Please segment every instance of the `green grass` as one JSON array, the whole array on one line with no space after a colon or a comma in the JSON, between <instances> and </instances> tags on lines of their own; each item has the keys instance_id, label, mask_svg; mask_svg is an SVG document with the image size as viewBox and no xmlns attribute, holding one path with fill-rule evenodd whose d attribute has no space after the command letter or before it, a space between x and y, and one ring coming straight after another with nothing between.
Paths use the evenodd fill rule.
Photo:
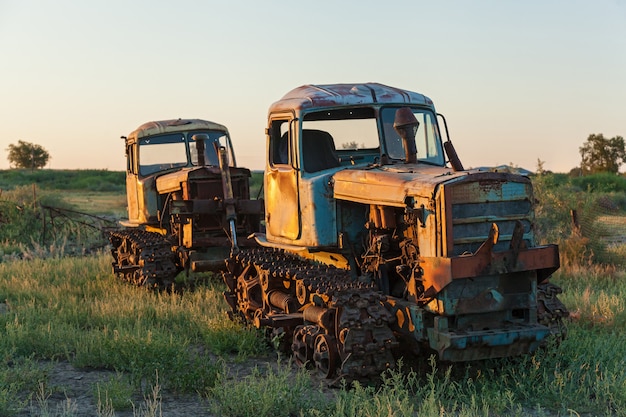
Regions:
<instances>
[{"instance_id":1,"label":"green grass","mask_svg":"<svg viewBox=\"0 0 626 417\"><path fill-rule=\"evenodd\" d=\"M434 363L387 373L379 386L358 385L324 392L305 371L293 372L289 363L272 364L266 357L250 373L240 367L242 375L232 368L234 358L245 358L265 352L266 344L259 333L227 319L221 295L222 285L211 280L194 291L181 294L154 293L119 283L111 276L108 255L84 258L34 260L27 262L8 262L0 264L0 300L6 300L5 310L0 316L0 357L4 361L0 373L0 415L15 414L36 398L47 373L41 366L42 361L68 361L79 369L109 369L117 372L94 387L93 399L120 411L139 395L148 396L152 387L179 393L202 393L216 415L233 416L258 415L361 416L520 415L571 415L572 411L594 415L626 415L626 275L623 271L601 267L588 267L558 273L555 280L566 289L561 298L575 314L566 339L560 344L520 358L486 361L449 367Z\"/></svg>"},{"instance_id":2,"label":"green grass","mask_svg":"<svg viewBox=\"0 0 626 417\"><path fill-rule=\"evenodd\" d=\"M566 340L523 357L446 366L424 358L416 362L408 360L398 370L386 373L379 385L356 384L328 391L305 370L295 371L285 359L274 361L260 332L227 319L220 280L208 276L195 291L180 293L157 293L121 284L111 275L109 255L70 258L52 257L0 262L0 416L23 414L30 404L38 404L39 415L77 415L70 401L58 411L46 409L52 387L47 384L49 371L56 361L67 361L80 370L113 370L92 387L93 402L99 404L98 415L115 415L115 411L132 410L135 415L159 415L161 393L201 395L214 415L233 416L456 416L588 416L603 415L626 416L626 272L622 262L597 264L598 259L613 260L626 256L626 245L608 245L608 241L623 228L625 194L612 185L583 188L564 177L543 176L537 186L540 239L561 244L563 268L555 274L554 281L565 289L560 298L572 313ZM103 194L82 192L63 195L97 212ZM572 233L569 209L577 208L584 218L580 234ZM32 187L26 186L2 193L13 193L28 208ZM261 358L253 369L245 366L245 358ZM254 184L260 186L262 175L254 174Z\"/></svg>"},{"instance_id":3,"label":"green grass","mask_svg":"<svg viewBox=\"0 0 626 417\"><path fill-rule=\"evenodd\" d=\"M252 199L263 198L263 175L264 175L263 171L252 171L250 181L250 196Z\"/></svg>"},{"instance_id":4,"label":"green grass","mask_svg":"<svg viewBox=\"0 0 626 417\"><path fill-rule=\"evenodd\" d=\"M115 375L103 381L97 382L93 387L93 397L98 399L98 403L111 409L121 411L131 409L133 405L133 399L134 387L130 380L122 373L119 372Z\"/></svg>"},{"instance_id":5,"label":"green grass","mask_svg":"<svg viewBox=\"0 0 626 417\"><path fill-rule=\"evenodd\" d=\"M266 343L256 330L247 328L231 321L226 317L221 284L211 282L185 294L151 292L117 282L110 272L110 260L108 254L83 258L35 259L28 262L22 261L0 263L0 298L4 303L4 312L0 316L0 358L20 372L37 361L67 361L80 369L108 369L126 374L135 390L140 390L142 386L155 384L158 374L160 386L172 392L191 393L211 387L221 366L215 359L216 355L232 355L243 357L266 352ZM32 398L35 387L15 380L10 373L0 374L0 412L4 396L5 409L9 409L8 402L19 391L24 398ZM34 381L46 379L42 373L28 379Z\"/></svg>"},{"instance_id":6,"label":"green grass","mask_svg":"<svg viewBox=\"0 0 626 417\"><path fill-rule=\"evenodd\" d=\"M105 226L115 225L115 220L126 216L126 195L118 192L70 191L58 191L42 189L37 186L18 186L0 194L0 263L4 257L56 256L67 254L81 254L104 246L107 241L100 229Z\"/></svg>"},{"instance_id":7,"label":"green grass","mask_svg":"<svg viewBox=\"0 0 626 417\"><path fill-rule=\"evenodd\" d=\"M208 392L213 412L217 415L227 417L265 417L307 415L314 415L321 410L326 410L328 406L320 389L314 386L310 377L304 370L300 370L294 375L291 369L291 362L285 363L278 362L276 367L270 366L253 368L251 373L243 377L226 370L218 374L217 383Z\"/></svg>"},{"instance_id":8,"label":"green grass","mask_svg":"<svg viewBox=\"0 0 626 417\"><path fill-rule=\"evenodd\" d=\"M21 186L30 186L33 184L42 189L53 190L76 190L91 191L114 192L125 193L125 171L93 170L56 170L40 169L36 170L22 169L10 169L8 170L0 170L0 190L9 190Z\"/></svg>"},{"instance_id":9,"label":"green grass","mask_svg":"<svg viewBox=\"0 0 626 417\"><path fill-rule=\"evenodd\" d=\"M108 216L118 218L127 218L127 213L126 207L127 203L125 192L113 191L109 192L87 191L69 191L63 195L63 201L69 204L78 211L98 216Z\"/></svg>"}]
</instances>

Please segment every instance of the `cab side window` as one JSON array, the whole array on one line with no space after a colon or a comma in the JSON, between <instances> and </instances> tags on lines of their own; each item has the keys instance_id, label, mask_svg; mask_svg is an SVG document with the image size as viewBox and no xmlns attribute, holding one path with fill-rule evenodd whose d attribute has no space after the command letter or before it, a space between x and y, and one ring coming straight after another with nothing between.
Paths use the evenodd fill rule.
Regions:
<instances>
[{"instance_id":1,"label":"cab side window","mask_svg":"<svg viewBox=\"0 0 626 417\"><path fill-rule=\"evenodd\" d=\"M291 149L289 141L289 122L286 120L275 120L271 122L270 129L270 161L271 165L279 165L290 164L291 160L290 156L291 154L290 149Z\"/></svg>"},{"instance_id":2,"label":"cab side window","mask_svg":"<svg viewBox=\"0 0 626 417\"><path fill-rule=\"evenodd\" d=\"M136 146L132 145L128 145L126 150L127 162L127 171L128 173L137 174L136 166L135 161L136 161L136 157L135 152Z\"/></svg>"}]
</instances>

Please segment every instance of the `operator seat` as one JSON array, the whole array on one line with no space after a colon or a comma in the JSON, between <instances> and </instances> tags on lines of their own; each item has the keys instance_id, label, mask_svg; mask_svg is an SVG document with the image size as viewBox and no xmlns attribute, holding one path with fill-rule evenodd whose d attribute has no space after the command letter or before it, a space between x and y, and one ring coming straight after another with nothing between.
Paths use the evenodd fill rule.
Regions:
<instances>
[{"instance_id":1,"label":"operator seat","mask_svg":"<svg viewBox=\"0 0 626 417\"><path fill-rule=\"evenodd\" d=\"M331 168L339 167L340 163L337 156L333 138L328 132L314 129L304 129L302 132L302 142L303 164L304 171L312 173Z\"/></svg>"}]
</instances>

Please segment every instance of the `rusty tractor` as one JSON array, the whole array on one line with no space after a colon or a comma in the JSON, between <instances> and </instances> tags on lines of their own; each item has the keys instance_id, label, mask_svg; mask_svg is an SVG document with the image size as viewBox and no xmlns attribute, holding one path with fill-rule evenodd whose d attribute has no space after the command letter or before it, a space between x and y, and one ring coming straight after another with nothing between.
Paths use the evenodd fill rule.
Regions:
<instances>
[{"instance_id":1,"label":"rusty tractor","mask_svg":"<svg viewBox=\"0 0 626 417\"><path fill-rule=\"evenodd\" d=\"M508 173L464 168L451 143L445 118L436 112L433 102L422 94L374 83L358 84L307 85L294 89L269 107L264 182L265 204L265 233L254 233L256 248L230 252L223 275L231 315L268 330L286 340L298 365L315 367L327 378L368 379L393 366L400 346L416 355L436 354L443 361L465 361L513 356L532 352L551 337L563 337L567 310L557 297L561 289L549 282L550 275L560 267L557 245L539 246L535 240L532 184L528 177Z\"/></svg>"},{"instance_id":2,"label":"rusty tractor","mask_svg":"<svg viewBox=\"0 0 626 417\"><path fill-rule=\"evenodd\" d=\"M208 121L196 119L175 119L145 123L124 138L127 162L126 186L129 218L121 223L123 228L110 231L109 238L112 248L114 273L122 279L137 285L166 289L172 285L180 271L195 272L218 270L223 267L225 258L229 256L231 248L238 248L239 241L246 245L245 237L260 230L260 220L263 216L263 201L250 198L249 189L250 169L237 167L229 132L225 126Z\"/></svg>"}]
</instances>

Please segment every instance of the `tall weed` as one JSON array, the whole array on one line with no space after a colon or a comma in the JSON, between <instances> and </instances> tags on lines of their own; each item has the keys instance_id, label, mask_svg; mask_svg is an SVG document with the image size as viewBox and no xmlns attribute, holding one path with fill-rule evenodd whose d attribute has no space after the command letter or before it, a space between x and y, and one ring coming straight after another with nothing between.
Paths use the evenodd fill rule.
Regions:
<instances>
[{"instance_id":1,"label":"tall weed","mask_svg":"<svg viewBox=\"0 0 626 417\"><path fill-rule=\"evenodd\" d=\"M579 180L564 181L558 174L542 174L534 177L533 182L536 200L535 211L535 233L538 243L557 243L560 247L562 265L567 268L594 263L609 264L622 264L624 260L610 243L609 237L617 231L604 221L604 216L620 214L626 207L626 196L621 186L609 187L601 185L606 176L600 175L590 176L586 182ZM619 184L626 181L621 179ZM588 188L581 188L584 184Z\"/></svg>"},{"instance_id":2,"label":"tall weed","mask_svg":"<svg viewBox=\"0 0 626 417\"><path fill-rule=\"evenodd\" d=\"M93 247L101 247L107 242L98 224L92 224L83 216L75 212L72 205L62 199L59 193L43 190L33 185L17 187L13 190L5 191L0 194L0 243L2 255L1 261L17 256L21 258L50 257L68 255L82 255Z\"/></svg>"}]
</instances>

